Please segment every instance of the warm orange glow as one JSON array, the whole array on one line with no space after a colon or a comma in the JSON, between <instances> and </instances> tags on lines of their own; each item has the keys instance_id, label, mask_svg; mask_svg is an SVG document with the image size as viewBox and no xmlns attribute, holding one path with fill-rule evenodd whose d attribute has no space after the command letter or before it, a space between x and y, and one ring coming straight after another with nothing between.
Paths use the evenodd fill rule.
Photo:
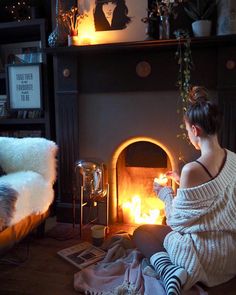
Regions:
<instances>
[{"instance_id":1,"label":"warm orange glow","mask_svg":"<svg viewBox=\"0 0 236 295\"><path fill-rule=\"evenodd\" d=\"M112 222L120 221L126 223L126 220L122 220L122 212L123 204L127 202L131 202L131 197L135 195L142 196L142 203L154 199L153 203L149 208L147 212L149 214L150 210L158 209L164 217L164 206L163 202L156 197L153 191L153 182L155 177L161 173L165 173L170 170L178 170L178 163L177 159L173 157L174 151L170 150L158 140L148 137L142 136L128 139L118 146L113 155L109 167L110 172L109 177L111 199L110 208L110 215ZM122 184L121 186L121 181L118 181L119 176L117 170L118 159L124 149L131 144L139 141L145 141L153 143L160 147L165 151L167 155L169 160L167 168L162 171L157 171L155 168L152 173L145 170L138 180L136 172L134 177L127 175L127 173L121 175ZM174 191L176 188L175 183L169 180L167 184L173 187ZM147 181L143 186L143 181L148 174L150 181ZM162 217L160 217L158 223L161 224ZM141 184L141 188L140 185L137 189L137 184ZM119 186L119 190L117 190L117 186ZM136 185L134 190L133 185ZM143 209L144 204L142 204ZM142 213L146 215L147 213ZM127 179L130 177L130 180Z\"/></svg>"},{"instance_id":2,"label":"warm orange glow","mask_svg":"<svg viewBox=\"0 0 236 295\"><path fill-rule=\"evenodd\" d=\"M157 198L151 197L146 199L145 205L144 203L138 195L132 197L131 201L127 201L123 202L122 206L123 216L123 221L124 223L135 224L161 224L163 215L164 203L160 200Z\"/></svg>"},{"instance_id":3,"label":"warm orange glow","mask_svg":"<svg viewBox=\"0 0 236 295\"><path fill-rule=\"evenodd\" d=\"M79 45L87 45L94 44L95 42L94 37L93 35L88 33L84 33L84 34L79 36Z\"/></svg>"}]
</instances>

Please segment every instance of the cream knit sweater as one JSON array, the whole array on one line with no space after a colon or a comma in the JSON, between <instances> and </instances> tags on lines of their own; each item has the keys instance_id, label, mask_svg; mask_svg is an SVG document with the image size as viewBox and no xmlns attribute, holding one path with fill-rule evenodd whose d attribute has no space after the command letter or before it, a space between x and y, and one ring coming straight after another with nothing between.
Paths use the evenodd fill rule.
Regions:
<instances>
[{"instance_id":1,"label":"cream knit sweater","mask_svg":"<svg viewBox=\"0 0 236 295\"><path fill-rule=\"evenodd\" d=\"M223 168L215 178L208 182L192 188L178 189L176 197L172 198L174 194L172 188L166 187L160 190L159 197L165 202L166 208L167 224L174 230L167 235L164 241L164 246L174 264L184 267L188 273L188 279L183 289L188 289L197 282L201 282L210 287L220 284L229 280L236 275L236 154L227 150L227 154L226 161Z\"/></svg>"}]
</instances>

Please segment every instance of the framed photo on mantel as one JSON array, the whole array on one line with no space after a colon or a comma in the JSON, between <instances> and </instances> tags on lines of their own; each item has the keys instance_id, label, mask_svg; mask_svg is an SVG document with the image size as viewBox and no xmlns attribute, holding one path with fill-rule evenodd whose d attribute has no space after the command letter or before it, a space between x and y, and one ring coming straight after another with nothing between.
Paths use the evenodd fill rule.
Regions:
<instances>
[{"instance_id":1,"label":"framed photo on mantel","mask_svg":"<svg viewBox=\"0 0 236 295\"><path fill-rule=\"evenodd\" d=\"M7 90L8 108L11 110L38 110L42 109L42 74L41 63L37 63L35 64L14 64L6 65L7 79Z\"/></svg>"},{"instance_id":2,"label":"framed photo on mantel","mask_svg":"<svg viewBox=\"0 0 236 295\"><path fill-rule=\"evenodd\" d=\"M112 43L142 41L146 39L146 25L141 19L147 15L147 10L148 4L147 0L115 0L111 1L97 0L78 0L77 4L80 11L84 12L87 16L82 19L78 27L78 35L81 39L79 45Z\"/></svg>"}]
</instances>

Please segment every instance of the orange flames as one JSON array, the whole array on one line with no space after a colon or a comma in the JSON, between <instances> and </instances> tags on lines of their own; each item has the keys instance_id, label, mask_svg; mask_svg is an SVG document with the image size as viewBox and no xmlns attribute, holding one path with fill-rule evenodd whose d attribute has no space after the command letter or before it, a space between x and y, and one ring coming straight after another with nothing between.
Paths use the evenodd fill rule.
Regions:
<instances>
[{"instance_id":1,"label":"orange flames","mask_svg":"<svg viewBox=\"0 0 236 295\"><path fill-rule=\"evenodd\" d=\"M153 168L133 167L126 167L126 169L120 169L119 172L118 201L119 199L119 220L127 224L161 224L163 218L165 214L164 209L164 203L158 198L153 190L153 183L157 182L161 185L171 185L170 181L166 178L165 173L168 169L159 169L158 177L154 178L157 174L157 169Z\"/></svg>"},{"instance_id":2,"label":"orange flames","mask_svg":"<svg viewBox=\"0 0 236 295\"><path fill-rule=\"evenodd\" d=\"M133 224L161 224L164 214L164 204L158 197L154 196L153 197L154 193L146 192L141 188L144 184L139 184L139 188L136 186L130 190L128 194L126 189L126 196L122 198L121 207L122 208L123 220L124 223ZM167 185L168 180L163 172L159 177L153 180L161 185ZM141 191L137 194L133 194L134 191ZM127 197L128 195L133 197Z\"/></svg>"},{"instance_id":3,"label":"orange flames","mask_svg":"<svg viewBox=\"0 0 236 295\"><path fill-rule=\"evenodd\" d=\"M146 203L146 205L144 205L141 198L137 195L136 195L132 197L131 201L127 201L123 202L122 207L123 217L123 221L124 223L135 224L161 224L162 221L164 205L163 202L156 198L147 198Z\"/></svg>"}]
</instances>

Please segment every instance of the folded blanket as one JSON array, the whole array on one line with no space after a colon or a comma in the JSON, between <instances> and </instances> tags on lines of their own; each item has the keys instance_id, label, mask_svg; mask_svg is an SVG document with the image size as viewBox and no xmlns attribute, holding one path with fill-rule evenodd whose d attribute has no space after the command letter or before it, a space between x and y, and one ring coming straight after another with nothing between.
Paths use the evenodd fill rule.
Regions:
<instances>
[{"instance_id":1,"label":"folded blanket","mask_svg":"<svg viewBox=\"0 0 236 295\"><path fill-rule=\"evenodd\" d=\"M82 292L88 295L151 295L155 294L162 295L166 295L162 282L158 280L151 268L145 263L143 255L135 248L132 242L131 236L124 232L120 232L104 242L102 248L108 251L103 260L96 264L77 272L74 276L74 286L75 290ZM183 293L185 295L208 295L199 287L195 285L192 289Z\"/></svg>"}]
</instances>

